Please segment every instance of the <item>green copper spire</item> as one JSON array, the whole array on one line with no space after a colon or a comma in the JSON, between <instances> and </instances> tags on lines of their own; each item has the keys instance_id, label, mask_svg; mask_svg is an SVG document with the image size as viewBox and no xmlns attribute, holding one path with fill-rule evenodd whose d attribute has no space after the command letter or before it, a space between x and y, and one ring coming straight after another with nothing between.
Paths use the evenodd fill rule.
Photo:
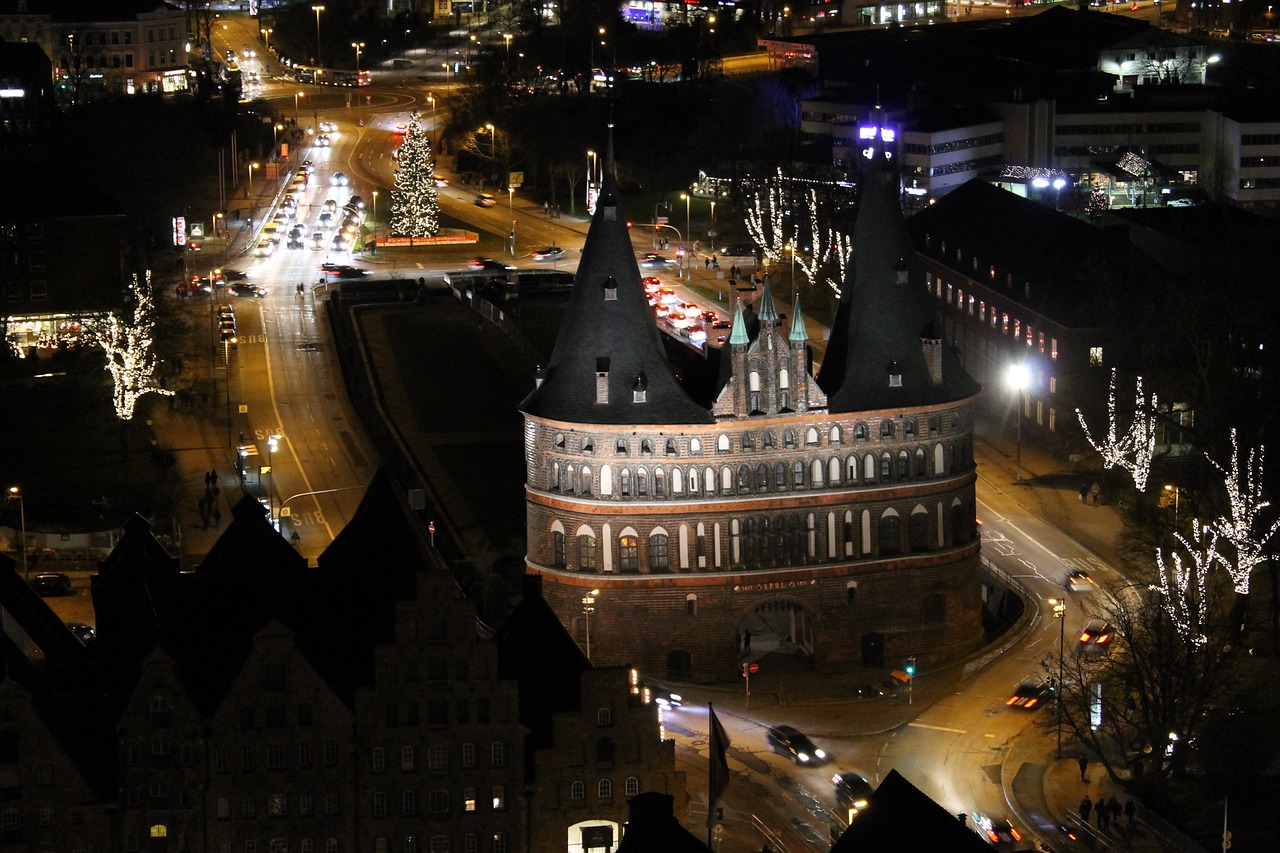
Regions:
<instances>
[{"instance_id":1,"label":"green copper spire","mask_svg":"<svg viewBox=\"0 0 1280 853\"><path fill-rule=\"evenodd\" d=\"M808 341L807 329L801 311L799 294L797 293L794 298L793 303L792 319L791 328L788 337L789 342L802 344Z\"/></svg>"},{"instance_id":2,"label":"green copper spire","mask_svg":"<svg viewBox=\"0 0 1280 853\"><path fill-rule=\"evenodd\" d=\"M732 345L748 345L750 341L746 328L746 323L742 307L742 302L739 300L736 304L734 317L732 323L732 330L728 342Z\"/></svg>"}]
</instances>

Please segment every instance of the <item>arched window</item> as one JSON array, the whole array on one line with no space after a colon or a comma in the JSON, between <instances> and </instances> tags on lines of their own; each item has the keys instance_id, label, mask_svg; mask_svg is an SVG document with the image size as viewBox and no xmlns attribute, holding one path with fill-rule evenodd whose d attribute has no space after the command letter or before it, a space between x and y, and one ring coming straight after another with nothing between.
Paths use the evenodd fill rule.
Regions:
<instances>
[{"instance_id":1,"label":"arched window","mask_svg":"<svg viewBox=\"0 0 1280 853\"><path fill-rule=\"evenodd\" d=\"M608 779L601 779L598 784L598 797L601 799L610 799L612 796L612 782Z\"/></svg>"},{"instance_id":2,"label":"arched window","mask_svg":"<svg viewBox=\"0 0 1280 853\"><path fill-rule=\"evenodd\" d=\"M865 442L868 438L868 434L867 425L863 423L855 424L854 437L856 442Z\"/></svg>"},{"instance_id":3,"label":"arched window","mask_svg":"<svg viewBox=\"0 0 1280 853\"><path fill-rule=\"evenodd\" d=\"M904 422L904 437L907 439L914 439L916 436L916 423L915 419L906 419Z\"/></svg>"},{"instance_id":4,"label":"arched window","mask_svg":"<svg viewBox=\"0 0 1280 853\"><path fill-rule=\"evenodd\" d=\"M843 515L842 521L841 538L844 556L851 557L854 552L854 536L855 530L852 511L846 511Z\"/></svg>"},{"instance_id":5,"label":"arched window","mask_svg":"<svg viewBox=\"0 0 1280 853\"><path fill-rule=\"evenodd\" d=\"M750 466L746 464L739 465L738 471L737 486L739 493L746 493L750 491L751 477L751 470Z\"/></svg>"},{"instance_id":6,"label":"arched window","mask_svg":"<svg viewBox=\"0 0 1280 853\"><path fill-rule=\"evenodd\" d=\"M549 476L548 487L552 491L560 489L560 465L558 461L553 461L551 467Z\"/></svg>"},{"instance_id":7,"label":"arched window","mask_svg":"<svg viewBox=\"0 0 1280 853\"><path fill-rule=\"evenodd\" d=\"M876 458L874 454L868 453L864 458L864 465L863 480L867 482L876 482Z\"/></svg>"},{"instance_id":8,"label":"arched window","mask_svg":"<svg viewBox=\"0 0 1280 853\"><path fill-rule=\"evenodd\" d=\"M816 458L812 460L810 468L811 470L810 476L811 480L810 484L812 488L821 488L824 483L824 466L821 460Z\"/></svg>"},{"instance_id":9,"label":"arched window","mask_svg":"<svg viewBox=\"0 0 1280 853\"><path fill-rule=\"evenodd\" d=\"M668 456L673 456L677 455L677 446L675 440L668 438L665 443L665 454Z\"/></svg>"},{"instance_id":10,"label":"arched window","mask_svg":"<svg viewBox=\"0 0 1280 853\"><path fill-rule=\"evenodd\" d=\"M583 465L580 470L581 486L581 494L590 496L592 493L592 471L589 466Z\"/></svg>"},{"instance_id":11,"label":"arched window","mask_svg":"<svg viewBox=\"0 0 1280 853\"><path fill-rule=\"evenodd\" d=\"M846 482L851 485L857 483L858 479L859 458L855 455L851 455L845 459L845 468Z\"/></svg>"},{"instance_id":12,"label":"arched window","mask_svg":"<svg viewBox=\"0 0 1280 853\"><path fill-rule=\"evenodd\" d=\"M909 517L908 531L909 547L912 552L928 551L928 512L921 506L917 506Z\"/></svg>"},{"instance_id":13,"label":"arched window","mask_svg":"<svg viewBox=\"0 0 1280 853\"><path fill-rule=\"evenodd\" d=\"M797 432L793 429L786 429L783 434L784 446L786 448L795 448L797 445Z\"/></svg>"},{"instance_id":14,"label":"arched window","mask_svg":"<svg viewBox=\"0 0 1280 853\"><path fill-rule=\"evenodd\" d=\"M604 497L608 497L612 496L612 469L610 465L604 465L601 470L600 487L600 495Z\"/></svg>"},{"instance_id":15,"label":"arched window","mask_svg":"<svg viewBox=\"0 0 1280 853\"><path fill-rule=\"evenodd\" d=\"M653 452L653 447L651 439L643 439L641 443L641 453L645 456L651 456Z\"/></svg>"},{"instance_id":16,"label":"arched window","mask_svg":"<svg viewBox=\"0 0 1280 853\"><path fill-rule=\"evenodd\" d=\"M619 474L619 491L621 496L626 497L630 495L631 485L631 473L629 469L623 467Z\"/></svg>"},{"instance_id":17,"label":"arched window","mask_svg":"<svg viewBox=\"0 0 1280 853\"><path fill-rule=\"evenodd\" d=\"M734 486L733 471L729 466L726 465L721 467L720 487L720 491L725 494L731 494Z\"/></svg>"},{"instance_id":18,"label":"arched window","mask_svg":"<svg viewBox=\"0 0 1280 853\"><path fill-rule=\"evenodd\" d=\"M595 571L597 566L597 541L592 533L579 533L577 539L578 547L578 563L581 571Z\"/></svg>"},{"instance_id":19,"label":"arched window","mask_svg":"<svg viewBox=\"0 0 1280 853\"><path fill-rule=\"evenodd\" d=\"M671 479L671 491L673 495L679 495L683 494L684 488L684 477L683 470L678 467L673 467Z\"/></svg>"},{"instance_id":20,"label":"arched window","mask_svg":"<svg viewBox=\"0 0 1280 853\"><path fill-rule=\"evenodd\" d=\"M917 479L922 479L928 476L927 456L923 448L917 447L915 453L915 475Z\"/></svg>"},{"instance_id":21,"label":"arched window","mask_svg":"<svg viewBox=\"0 0 1280 853\"><path fill-rule=\"evenodd\" d=\"M629 797L633 797L639 794L640 790L640 783L637 777L631 776L626 779L625 784L625 795Z\"/></svg>"},{"instance_id":22,"label":"arched window","mask_svg":"<svg viewBox=\"0 0 1280 853\"><path fill-rule=\"evenodd\" d=\"M786 489L788 480L786 463L782 462L776 462L774 469L774 480L775 488L781 491Z\"/></svg>"},{"instance_id":23,"label":"arched window","mask_svg":"<svg viewBox=\"0 0 1280 853\"><path fill-rule=\"evenodd\" d=\"M566 464L563 469L562 491L568 494L572 494L574 487L574 469L572 465Z\"/></svg>"},{"instance_id":24,"label":"arched window","mask_svg":"<svg viewBox=\"0 0 1280 853\"><path fill-rule=\"evenodd\" d=\"M842 435L841 428L837 425L833 425L829 432L829 444L833 445L837 445L841 443Z\"/></svg>"},{"instance_id":25,"label":"arched window","mask_svg":"<svg viewBox=\"0 0 1280 853\"><path fill-rule=\"evenodd\" d=\"M573 801L581 801L585 799L585 785L583 781L579 780L576 780L571 783L570 792L570 799Z\"/></svg>"},{"instance_id":26,"label":"arched window","mask_svg":"<svg viewBox=\"0 0 1280 853\"><path fill-rule=\"evenodd\" d=\"M769 491L769 466L765 463L761 463L757 466L756 473L756 491L761 493Z\"/></svg>"},{"instance_id":27,"label":"arched window","mask_svg":"<svg viewBox=\"0 0 1280 853\"><path fill-rule=\"evenodd\" d=\"M657 468L654 472L654 495L657 497L665 497L666 493L666 477L663 469Z\"/></svg>"},{"instance_id":28,"label":"arched window","mask_svg":"<svg viewBox=\"0 0 1280 853\"><path fill-rule=\"evenodd\" d=\"M597 713L597 726L602 727L612 726L612 718L611 709L607 707L601 707Z\"/></svg>"},{"instance_id":29,"label":"arched window","mask_svg":"<svg viewBox=\"0 0 1280 853\"><path fill-rule=\"evenodd\" d=\"M596 759L597 763L612 763L615 758L615 743L612 737L605 736L597 739L595 748L596 752Z\"/></svg>"},{"instance_id":30,"label":"arched window","mask_svg":"<svg viewBox=\"0 0 1280 853\"><path fill-rule=\"evenodd\" d=\"M893 421L887 419L880 422L880 434L882 439L892 439L895 434L895 426Z\"/></svg>"},{"instance_id":31,"label":"arched window","mask_svg":"<svg viewBox=\"0 0 1280 853\"><path fill-rule=\"evenodd\" d=\"M910 457L905 449L900 449L898 453L897 468L897 477L900 481L909 479L911 471Z\"/></svg>"},{"instance_id":32,"label":"arched window","mask_svg":"<svg viewBox=\"0 0 1280 853\"><path fill-rule=\"evenodd\" d=\"M555 530L553 533L553 565L563 568L565 565L565 533L561 530Z\"/></svg>"},{"instance_id":33,"label":"arched window","mask_svg":"<svg viewBox=\"0 0 1280 853\"><path fill-rule=\"evenodd\" d=\"M657 572L667 572L669 567L668 537L665 532L655 532L649 536L649 563L650 571Z\"/></svg>"},{"instance_id":34,"label":"arched window","mask_svg":"<svg viewBox=\"0 0 1280 853\"><path fill-rule=\"evenodd\" d=\"M731 441L728 435L723 433L718 435L717 440L717 452L722 453L728 453L731 449Z\"/></svg>"},{"instance_id":35,"label":"arched window","mask_svg":"<svg viewBox=\"0 0 1280 853\"><path fill-rule=\"evenodd\" d=\"M633 534L625 534L619 537L619 572L637 572L639 567L638 558L638 537Z\"/></svg>"},{"instance_id":36,"label":"arched window","mask_svg":"<svg viewBox=\"0 0 1280 853\"><path fill-rule=\"evenodd\" d=\"M888 482L892 481L893 475L893 458L890 453L886 452L882 454L880 462L880 471L879 478L881 482Z\"/></svg>"},{"instance_id":37,"label":"arched window","mask_svg":"<svg viewBox=\"0 0 1280 853\"><path fill-rule=\"evenodd\" d=\"M695 496L699 493L700 481L699 474L696 468L690 468L688 472L688 489L690 494Z\"/></svg>"},{"instance_id":38,"label":"arched window","mask_svg":"<svg viewBox=\"0 0 1280 853\"><path fill-rule=\"evenodd\" d=\"M806 542L805 551L807 558L811 560L816 558L817 552L817 536L816 515L811 512L806 517Z\"/></svg>"},{"instance_id":39,"label":"arched window","mask_svg":"<svg viewBox=\"0 0 1280 853\"><path fill-rule=\"evenodd\" d=\"M819 442L817 428L811 427L807 429L805 436L805 444L808 446L817 446Z\"/></svg>"},{"instance_id":40,"label":"arched window","mask_svg":"<svg viewBox=\"0 0 1280 853\"><path fill-rule=\"evenodd\" d=\"M777 438L775 430L765 430L763 434L763 448L767 450L775 448L777 444Z\"/></svg>"},{"instance_id":41,"label":"arched window","mask_svg":"<svg viewBox=\"0 0 1280 853\"><path fill-rule=\"evenodd\" d=\"M742 447L743 451L750 451L755 449L755 440L753 434L749 432L744 432L741 437Z\"/></svg>"},{"instance_id":42,"label":"arched window","mask_svg":"<svg viewBox=\"0 0 1280 853\"><path fill-rule=\"evenodd\" d=\"M901 552L899 528L899 518L895 510L889 509L881 516L879 524L879 554L884 555L895 555Z\"/></svg>"},{"instance_id":43,"label":"arched window","mask_svg":"<svg viewBox=\"0 0 1280 853\"><path fill-rule=\"evenodd\" d=\"M715 473L714 469L708 466L704 469L703 476L704 493L708 495L715 493L716 489Z\"/></svg>"},{"instance_id":44,"label":"arched window","mask_svg":"<svg viewBox=\"0 0 1280 853\"><path fill-rule=\"evenodd\" d=\"M690 438L689 443L689 449L690 453L701 453L701 443L700 439L695 437L696 438Z\"/></svg>"},{"instance_id":45,"label":"arched window","mask_svg":"<svg viewBox=\"0 0 1280 853\"><path fill-rule=\"evenodd\" d=\"M839 457L833 457L829 460L828 467L828 480L830 485L839 485L841 481L841 463Z\"/></svg>"},{"instance_id":46,"label":"arched window","mask_svg":"<svg viewBox=\"0 0 1280 853\"><path fill-rule=\"evenodd\" d=\"M793 470L793 487L797 489L803 488L805 484L805 466L803 461L798 460L794 463Z\"/></svg>"},{"instance_id":47,"label":"arched window","mask_svg":"<svg viewBox=\"0 0 1280 853\"><path fill-rule=\"evenodd\" d=\"M647 469L643 468L638 468L636 475L636 493L640 496L646 496L648 493L648 476Z\"/></svg>"},{"instance_id":48,"label":"arched window","mask_svg":"<svg viewBox=\"0 0 1280 853\"><path fill-rule=\"evenodd\" d=\"M740 565L742 561L742 537L741 530L742 526L739 519L735 518L730 520L730 559L733 564Z\"/></svg>"},{"instance_id":49,"label":"arched window","mask_svg":"<svg viewBox=\"0 0 1280 853\"><path fill-rule=\"evenodd\" d=\"M697 595L692 593L686 595L686 615L693 616L697 615Z\"/></svg>"}]
</instances>

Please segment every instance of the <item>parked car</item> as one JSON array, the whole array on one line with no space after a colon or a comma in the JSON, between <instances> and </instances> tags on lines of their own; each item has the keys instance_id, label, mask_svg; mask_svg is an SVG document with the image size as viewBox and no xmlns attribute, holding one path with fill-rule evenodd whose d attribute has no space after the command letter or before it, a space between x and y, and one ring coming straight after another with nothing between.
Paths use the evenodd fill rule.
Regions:
<instances>
[{"instance_id":1,"label":"parked car","mask_svg":"<svg viewBox=\"0 0 1280 853\"><path fill-rule=\"evenodd\" d=\"M73 595L72 584L70 577L62 573L51 572L38 574L31 579L30 584L33 590L42 597L53 597Z\"/></svg>"},{"instance_id":2,"label":"parked car","mask_svg":"<svg viewBox=\"0 0 1280 853\"><path fill-rule=\"evenodd\" d=\"M813 765L824 762L828 756L824 751L814 745L808 737L792 726L784 725L767 729L766 739L775 752L790 757L796 764Z\"/></svg>"},{"instance_id":3,"label":"parked car","mask_svg":"<svg viewBox=\"0 0 1280 853\"><path fill-rule=\"evenodd\" d=\"M80 622L67 622L67 627L80 642L87 645L96 639L96 629L91 625Z\"/></svg>"}]
</instances>

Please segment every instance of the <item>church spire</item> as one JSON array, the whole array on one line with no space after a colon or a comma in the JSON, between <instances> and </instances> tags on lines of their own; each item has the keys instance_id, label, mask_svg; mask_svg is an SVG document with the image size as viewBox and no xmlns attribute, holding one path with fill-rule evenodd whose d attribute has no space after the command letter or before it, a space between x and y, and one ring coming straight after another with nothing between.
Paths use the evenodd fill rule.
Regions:
<instances>
[{"instance_id":1,"label":"church spire","mask_svg":"<svg viewBox=\"0 0 1280 853\"><path fill-rule=\"evenodd\" d=\"M794 295L791 326L788 338L789 342L796 345L801 345L807 343L809 339L806 326L802 314L799 294L798 292Z\"/></svg>"}]
</instances>

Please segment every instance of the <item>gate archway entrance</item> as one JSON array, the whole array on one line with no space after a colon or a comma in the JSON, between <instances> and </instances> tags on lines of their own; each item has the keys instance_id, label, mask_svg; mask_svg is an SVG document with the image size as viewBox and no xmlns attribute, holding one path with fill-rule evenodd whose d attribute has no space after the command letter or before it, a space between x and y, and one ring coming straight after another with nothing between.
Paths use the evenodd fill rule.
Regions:
<instances>
[{"instance_id":1,"label":"gate archway entrance","mask_svg":"<svg viewBox=\"0 0 1280 853\"><path fill-rule=\"evenodd\" d=\"M810 614L797 602L784 598L773 598L760 603L741 621L739 626L740 656L744 659L755 660L769 654L791 656L808 661L813 657L815 624Z\"/></svg>"}]
</instances>

